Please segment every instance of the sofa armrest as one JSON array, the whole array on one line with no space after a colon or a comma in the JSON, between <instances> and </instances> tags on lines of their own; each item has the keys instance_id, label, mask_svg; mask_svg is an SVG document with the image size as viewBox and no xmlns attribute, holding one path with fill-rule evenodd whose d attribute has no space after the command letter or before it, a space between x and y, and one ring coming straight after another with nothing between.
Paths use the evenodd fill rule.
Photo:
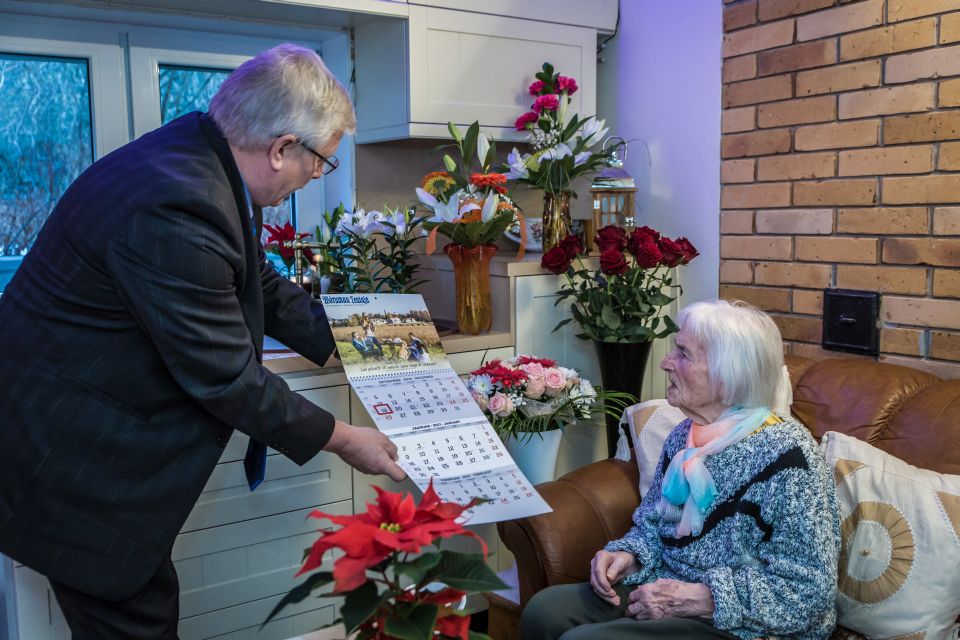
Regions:
<instances>
[{"instance_id":1,"label":"sofa armrest","mask_svg":"<svg viewBox=\"0 0 960 640\"><path fill-rule=\"evenodd\" d=\"M637 463L608 459L582 467L554 481L538 485L537 489L552 509L551 513L499 523L498 530L501 540L514 555L517 563L521 601L523 605L538 591L548 586L589 580L590 559L609 541L623 536L630 527L632 514L640 502Z\"/></svg>"}]
</instances>

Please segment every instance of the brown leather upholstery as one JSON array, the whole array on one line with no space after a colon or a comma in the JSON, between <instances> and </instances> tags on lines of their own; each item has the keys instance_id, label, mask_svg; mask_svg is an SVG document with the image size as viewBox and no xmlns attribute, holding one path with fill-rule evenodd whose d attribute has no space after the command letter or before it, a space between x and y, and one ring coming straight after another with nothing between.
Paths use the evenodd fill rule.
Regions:
<instances>
[{"instance_id":1,"label":"brown leather upholstery","mask_svg":"<svg viewBox=\"0 0 960 640\"><path fill-rule=\"evenodd\" d=\"M840 431L863 439L914 465L943 473L960 474L960 380L945 381L917 370L865 360L845 359L814 360L788 356L787 362L794 388L793 411L818 438L826 431ZM607 460L587 466L537 488L555 511L549 514L498 524L500 537L517 558L522 604L545 586L587 580L590 559L606 542L622 535L630 525L630 518L639 501L637 465Z\"/></svg>"}]
</instances>

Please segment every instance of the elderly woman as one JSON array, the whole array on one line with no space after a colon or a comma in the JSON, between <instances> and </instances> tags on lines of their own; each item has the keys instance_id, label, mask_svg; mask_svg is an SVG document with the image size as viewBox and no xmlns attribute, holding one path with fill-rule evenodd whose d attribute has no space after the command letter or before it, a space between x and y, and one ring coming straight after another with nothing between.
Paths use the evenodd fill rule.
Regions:
<instances>
[{"instance_id":1,"label":"elderly woman","mask_svg":"<svg viewBox=\"0 0 960 640\"><path fill-rule=\"evenodd\" d=\"M592 560L590 583L554 586L535 595L524 610L520 631L523 639L718 638L828 638L835 625L834 603L839 549L839 514L831 475L822 453L805 427L789 416L772 411L785 376L779 330L765 313L743 304L717 301L694 304L680 313L675 346L659 365L668 375L667 401L688 416L667 437L653 483L633 517L633 526L623 538L609 542Z\"/></svg>"}]
</instances>

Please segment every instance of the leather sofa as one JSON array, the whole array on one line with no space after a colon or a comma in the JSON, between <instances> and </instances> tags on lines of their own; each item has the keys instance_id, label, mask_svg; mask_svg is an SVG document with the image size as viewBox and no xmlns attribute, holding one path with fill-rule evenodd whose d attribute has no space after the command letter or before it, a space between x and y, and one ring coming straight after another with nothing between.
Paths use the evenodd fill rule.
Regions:
<instances>
[{"instance_id":1,"label":"leather sofa","mask_svg":"<svg viewBox=\"0 0 960 640\"><path fill-rule=\"evenodd\" d=\"M960 474L960 380L944 380L918 370L866 360L837 358L817 361L788 355L787 362L793 386L793 412L818 438L828 431L837 431L858 437L914 465L941 473ZM610 540L621 537L631 525L631 516L639 502L637 464L632 461L627 463L611 459L587 465L554 481L538 485L538 490L553 509L552 513L497 524L500 537L516 558L522 607L537 591L551 585L587 581L591 557Z\"/></svg>"}]
</instances>

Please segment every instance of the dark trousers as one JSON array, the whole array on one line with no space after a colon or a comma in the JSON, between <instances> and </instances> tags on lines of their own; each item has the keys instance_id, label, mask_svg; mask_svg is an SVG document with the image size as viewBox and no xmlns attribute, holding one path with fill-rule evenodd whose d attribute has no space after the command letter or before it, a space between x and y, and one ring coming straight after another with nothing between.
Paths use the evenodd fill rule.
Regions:
<instances>
[{"instance_id":1,"label":"dark trousers","mask_svg":"<svg viewBox=\"0 0 960 640\"><path fill-rule=\"evenodd\" d=\"M177 632L179 612L179 584L173 561L168 557L145 586L131 597L122 601L110 601L78 591L51 580L51 587L72 633L73 640L178 640Z\"/></svg>"},{"instance_id":2,"label":"dark trousers","mask_svg":"<svg viewBox=\"0 0 960 640\"><path fill-rule=\"evenodd\" d=\"M615 606L600 599L593 591L589 583L580 583L549 587L535 594L523 610L520 627L522 640L631 640L666 639L704 640L711 639L738 640L736 636L717 629L706 618L670 618L640 621L624 616L632 588L617 584L616 590L620 596L621 605Z\"/></svg>"}]
</instances>

